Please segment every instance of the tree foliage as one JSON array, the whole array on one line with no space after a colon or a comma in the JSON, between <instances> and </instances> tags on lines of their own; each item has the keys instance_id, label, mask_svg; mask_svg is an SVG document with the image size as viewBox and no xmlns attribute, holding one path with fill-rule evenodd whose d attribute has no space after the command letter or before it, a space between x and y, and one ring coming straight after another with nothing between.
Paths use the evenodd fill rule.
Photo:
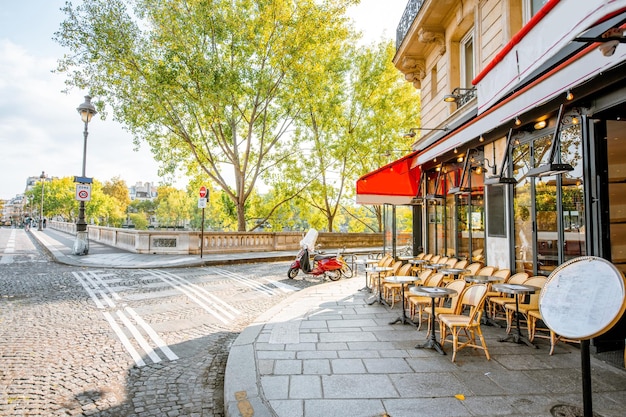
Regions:
<instances>
[{"instance_id":1,"label":"tree foliage","mask_svg":"<svg viewBox=\"0 0 626 417\"><path fill-rule=\"evenodd\" d=\"M305 94L326 86L308 82L307 78L316 79L326 68L318 62L320 53L338 52L349 34L344 15L346 7L359 0L300 0L296 2L285 0L216 0L210 1L92 0L76 7L68 3L64 8L66 19L54 38L72 52L59 61L58 71L67 73L67 85L88 89L96 98L101 115L105 115L104 101L112 108L114 116L133 133L136 142L146 141L167 173L179 166L204 172L232 203L236 211L237 230L246 230L246 203L251 196L260 177L267 174L293 152L288 143L290 125L302 110Z\"/></svg>"},{"instance_id":2,"label":"tree foliage","mask_svg":"<svg viewBox=\"0 0 626 417\"><path fill-rule=\"evenodd\" d=\"M388 41L362 48L347 48L337 57L323 61L327 68L324 74L328 78L324 84L326 88L322 90L312 90L307 109L300 114L298 136L301 148L308 149L307 157L299 159L300 171L310 178L310 182L301 198L321 212L326 220L325 230L333 231L337 219L346 227L350 223L347 217L355 217L357 211L350 202L354 194L354 185L359 176L389 162L389 158L396 158L410 150L410 142L403 138L403 133L416 123L417 118L414 89L402 79L392 63L395 47ZM380 211L376 211L377 227L381 231ZM376 227L370 223L363 223L376 232Z\"/></svg>"}]
</instances>

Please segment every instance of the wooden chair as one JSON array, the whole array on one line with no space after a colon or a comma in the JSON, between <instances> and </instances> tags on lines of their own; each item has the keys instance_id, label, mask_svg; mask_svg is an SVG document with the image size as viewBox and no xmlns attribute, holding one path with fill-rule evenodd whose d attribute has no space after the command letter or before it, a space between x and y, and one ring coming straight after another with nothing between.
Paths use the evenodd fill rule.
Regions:
<instances>
[{"instance_id":1,"label":"wooden chair","mask_svg":"<svg viewBox=\"0 0 626 417\"><path fill-rule=\"evenodd\" d=\"M418 274L415 282L419 281L420 282L416 285L426 285L423 283L427 282L428 278L432 275L433 275L433 271L431 270L425 269ZM403 308L405 308L409 305L408 302L409 297L413 295L408 292L405 292L405 298L403 301Z\"/></svg>"},{"instance_id":2,"label":"wooden chair","mask_svg":"<svg viewBox=\"0 0 626 417\"><path fill-rule=\"evenodd\" d=\"M472 263L465 268L466 269L469 271L466 273L462 275L477 275L478 271L482 268L483 265L480 263Z\"/></svg>"},{"instance_id":3,"label":"wooden chair","mask_svg":"<svg viewBox=\"0 0 626 417\"><path fill-rule=\"evenodd\" d=\"M445 287L456 291L457 295L447 298L441 298L439 301L439 305L436 306L436 312L437 316L440 314L455 314L457 311L457 306L462 294L467 285L464 280L455 280L445 285ZM432 313L432 309L425 308L422 313L425 315L424 319L427 320L429 325L427 337L430 335L430 331L432 331L430 317Z\"/></svg>"},{"instance_id":4,"label":"wooden chair","mask_svg":"<svg viewBox=\"0 0 626 417\"><path fill-rule=\"evenodd\" d=\"M394 261L393 257L389 255L384 255L381 259L376 265L380 267L391 267ZM378 287L379 282L377 272L369 274L370 285L369 285L372 291ZM381 282L383 277L388 274L384 272L380 272Z\"/></svg>"},{"instance_id":5,"label":"wooden chair","mask_svg":"<svg viewBox=\"0 0 626 417\"><path fill-rule=\"evenodd\" d=\"M455 314L438 314L441 331L441 344L452 343L453 349L452 362L454 362L458 351L468 346L484 350L487 359L490 360L490 356L480 326L484 303L486 298L487 288L486 284L475 284L467 287L462 294ZM467 314L461 314L468 306L469 310ZM480 340L480 346L476 342L476 335ZM448 340L448 335L452 335L452 340ZM464 338L463 342L458 341L460 337Z\"/></svg>"},{"instance_id":6,"label":"wooden chair","mask_svg":"<svg viewBox=\"0 0 626 417\"><path fill-rule=\"evenodd\" d=\"M431 264L438 263L441 258L441 256L439 255L433 255L429 260Z\"/></svg>"},{"instance_id":7,"label":"wooden chair","mask_svg":"<svg viewBox=\"0 0 626 417\"><path fill-rule=\"evenodd\" d=\"M514 303L515 301L512 295L508 294L498 293L496 293L488 298L487 303L488 311L490 319L498 319L499 314L502 316L501 319L505 319L504 312L505 314L504 305L508 303ZM528 273L522 272L513 275L508 279L507 283L512 284L522 284L529 278Z\"/></svg>"},{"instance_id":8,"label":"wooden chair","mask_svg":"<svg viewBox=\"0 0 626 417\"><path fill-rule=\"evenodd\" d=\"M395 303L396 299L400 300L399 299L401 292L401 285L403 285L399 283L389 282L384 280L382 281L383 289L383 297L387 300L391 302L392 309ZM412 265L407 263L402 265L394 275L403 276L409 275L411 266Z\"/></svg>"},{"instance_id":9,"label":"wooden chair","mask_svg":"<svg viewBox=\"0 0 626 417\"><path fill-rule=\"evenodd\" d=\"M471 258L472 262L480 262L484 261L484 249L480 248L482 249L477 249L472 252L472 256Z\"/></svg>"},{"instance_id":10,"label":"wooden chair","mask_svg":"<svg viewBox=\"0 0 626 417\"><path fill-rule=\"evenodd\" d=\"M503 279L502 282L506 282L510 277L511 276L511 272L510 269L497 269L496 271L492 273L492 276L497 277L499 277Z\"/></svg>"},{"instance_id":11,"label":"wooden chair","mask_svg":"<svg viewBox=\"0 0 626 417\"><path fill-rule=\"evenodd\" d=\"M534 310L539 310L539 300L541 289L536 292L529 295L527 303L519 302L517 306L514 302L505 304L504 308L506 316L507 328L507 333L510 333L512 325L513 318L516 313L516 307L518 308L518 312L524 321L528 322L528 312ZM523 284L538 287L542 289L547 281L547 277L541 276L535 276L526 280Z\"/></svg>"},{"instance_id":12,"label":"wooden chair","mask_svg":"<svg viewBox=\"0 0 626 417\"><path fill-rule=\"evenodd\" d=\"M543 320L540 310L532 310L528 312L527 320L528 326L529 341L533 342L534 338L537 337L546 338L550 340L551 347L550 350L549 355L553 355L556 344L560 341L568 342L573 343L580 343L580 340L577 340L565 338L557 334L552 330L546 327L540 328L537 327L537 323ZM537 331L547 332L547 335L537 334Z\"/></svg>"},{"instance_id":13,"label":"wooden chair","mask_svg":"<svg viewBox=\"0 0 626 417\"><path fill-rule=\"evenodd\" d=\"M481 275L490 276L495 272L497 271L497 267L493 266L486 266L482 268L481 268L476 275Z\"/></svg>"},{"instance_id":14,"label":"wooden chair","mask_svg":"<svg viewBox=\"0 0 626 417\"><path fill-rule=\"evenodd\" d=\"M453 268L464 269L466 269L469 263L469 261L467 260L459 260L461 261L457 261L453 266Z\"/></svg>"},{"instance_id":15,"label":"wooden chair","mask_svg":"<svg viewBox=\"0 0 626 417\"><path fill-rule=\"evenodd\" d=\"M456 258L452 257L451 258L447 258L449 259L445 262L446 264L446 266L451 268L454 267L455 264L459 262L458 261Z\"/></svg>"},{"instance_id":16,"label":"wooden chair","mask_svg":"<svg viewBox=\"0 0 626 417\"><path fill-rule=\"evenodd\" d=\"M422 314L425 307L430 306L433 299L430 297L416 295L410 294L408 297L409 314L412 319L414 319L416 312L418 315L418 330L420 330L422 321L423 314ZM434 273L428 277L426 281L422 281L424 286L438 287L442 284L444 275L441 273Z\"/></svg>"}]
</instances>

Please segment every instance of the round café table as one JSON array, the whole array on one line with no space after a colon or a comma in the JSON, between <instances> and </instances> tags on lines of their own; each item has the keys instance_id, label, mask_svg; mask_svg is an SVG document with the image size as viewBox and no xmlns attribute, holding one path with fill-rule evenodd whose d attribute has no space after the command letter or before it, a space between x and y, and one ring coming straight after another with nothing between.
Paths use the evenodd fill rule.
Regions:
<instances>
[{"instance_id":1,"label":"round caf\u00e9 table","mask_svg":"<svg viewBox=\"0 0 626 417\"><path fill-rule=\"evenodd\" d=\"M444 263L433 263L431 264L423 265L423 268L428 269L432 269L435 273L438 272L439 269L442 269L446 267L448 265Z\"/></svg>"},{"instance_id":2,"label":"round caf\u00e9 table","mask_svg":"<svg viewBox=\"0 0 626 417\"><path fill-rule=\"evenodd\" d=\"M431 330L429 339L423 344L414 346L417 348L427 348L434 349L441 354L446 355L441 345L437 340L435 330L436 304L435 300L438 298L447 298L456 295L456 291L448 288L442 287L418 286L410 288L410 293L421 296L424 296L432 298L431 304L432 306L432 313L430 318L431 324L430 322Z\"/></svg>"},{"instance_id":3,"label":"round caf\u00e9 table","mask_svg":"<svg viewBox=\"0 0 626 417\"><path fill-rule=\"evenodd\" d=\"M388 324L395 324L399 322L403 324L410 324L417 327L417 324L407 317L406 312L404 307L405 291L405 284L421 281L417 277L413 276L392 276L384 278L386 282L397 283L401 284L401 303L402 313L400 317L393 321Z\"/></svg>"},{"instance_id":4,"label":"round caf\u00e9 table","mask_svg":"<svg viewBox=\"0 0 626 417\"><path fill-rule=\"evenodd\" d=\"M519 344L524 343L528 346L538 348L530 340L522 335L519 320L519 294L532 294L540 290L540 287L520 284L508 284L505 283L501 284L493 284L493 290L497 291L515 295L516 314L516 332L506 337L498 339L501 342L511 342Z\"/></svg>"},{"instance_id":5,"label":"round caf\u00e9 table","mask_svg":"<svg viewBox=\"0 0 626 417\"><path fill-rule=\"evenodd\" d=\"M380 260L378 259L369 258L365 259L358 259L354 262L358 265L362 265L365 266L365 286L362 288L358 290L360 291L371 291L371 289L368 284L368 265L372 265L377 264Z\"/></svg>"},{"instance_id":6,"label":"round caf\u00e9 table","mask_svg":"<svg viewBox=\"0 0 626 417\"><path fill-rule=\"evenodd\" d=\"M459 268L443 268L438 271L446 275L451 275L454 279L458 279L458 275L464 273L468 272L468 270L467 269Z\"/></svg>"},{"instance_id":7,"label":"round caf\u00e9 table","mask_svg":"<svg viewBox=\"0 0 626 417\"><path fill-rule=\"evenodd\" d=\"M371 301L366 304L371 305L378 301L378 303L384 305L389 306L387 302L382 298L381 283L381 273L392 271L394 269L391 267L387 267L373 266L375 267L366 268L366 272L370 274L378 274L378 295Z\"/></svg>"},{"instance_id":8,"label":"round caf\u00e9 table","mask_svg":"<svg viewBox=\"0 0 626 417\"><path fill-rule=\"evenodd\" d=\"M429 261L424 259L412 259L408 261L408 262L413 265L416 270L415 272L419 271L424 268L423 267L424 265L429 263Z\"/></svg>"}]
</instances>

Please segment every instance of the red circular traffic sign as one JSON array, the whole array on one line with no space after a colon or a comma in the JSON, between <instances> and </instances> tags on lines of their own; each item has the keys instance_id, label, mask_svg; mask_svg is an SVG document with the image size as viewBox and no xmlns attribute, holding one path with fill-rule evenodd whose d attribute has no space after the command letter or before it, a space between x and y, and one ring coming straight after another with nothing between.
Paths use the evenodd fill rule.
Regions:
<instances>
[{"instance_id":1,"label":"red circular traffic sign","mask_svg":"<svg viewBox=\"0 0 626 417\"><path fill-rule=\"evenodd\" d=\"M88 197L88 192L84 190L82 190L78 192L78 196L83 199Z\"/></svg>"},{"instance_id":2,"label":"red circular traffic sign","mask_svg":"<svg viewBox=\"0 0 626 417\"><path fill-rule=\"evenodd\" d=\"M202 198L206 197L207 193L207 190L205 186L201 186L199 191L199 195L201 199Z\"/></svg>"}]
</instances>

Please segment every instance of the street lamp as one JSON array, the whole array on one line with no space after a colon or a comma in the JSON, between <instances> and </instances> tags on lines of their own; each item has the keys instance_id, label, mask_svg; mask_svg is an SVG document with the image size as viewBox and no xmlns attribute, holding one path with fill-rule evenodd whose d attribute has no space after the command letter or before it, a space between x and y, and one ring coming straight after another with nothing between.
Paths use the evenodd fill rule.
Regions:
<instances>
[{"instance_id":1,"label":"street lamp","mask_svg":"<svg viewBox=\"0 0 626 417\"><path fill-rule=\"evenodd\" d=\"M75 240L72 253L76 255L87 255L89 250L89 246L87 228L87 224L85 220L85 202L81 199L79 207L79 212L76 227L76 240ZM86 152L88 132L88 124L97 112L94 106L91 102L91 96L87 95L85 98L85 102L79 105L77 109L84 124L84 142L83 151L82 174L82 178L85 178L86 172Z\"/></svg>"},{"instance_id":2,"label":"street lamp","mask_svg":"<svg viewBox=\"0 0 626 417\"><path fill-rule=\"evenodd\" d=\"M43 170L40 176L41 184L41 199L40 212L40 216L38 226L38 231L42 231L43 229L43 214L44 194L44 187L46 176L45 172Z\"/></svg>"}]
</instances>

